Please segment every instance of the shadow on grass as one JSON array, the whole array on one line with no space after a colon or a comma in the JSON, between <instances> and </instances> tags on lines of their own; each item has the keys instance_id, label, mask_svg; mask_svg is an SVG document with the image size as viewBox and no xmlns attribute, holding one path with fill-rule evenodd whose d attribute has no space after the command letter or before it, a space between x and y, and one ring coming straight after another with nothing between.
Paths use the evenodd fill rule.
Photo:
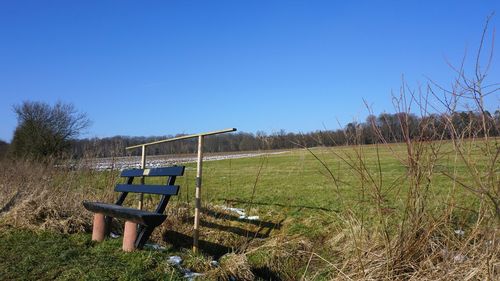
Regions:
<instances>
[{"instance_id":1,"label":"shadow on grass","mask_svg":"<svg viewBox=\"0 0 500 281\"><path fill-rule=\"evenodd\" d=\"M191 250L193 241L191 236L186 235L182 233L170 230L168 230L163 233L163 240L168 243L172 245L173 249L179 250L182 249L186 249ZM201 252L207 255L211 256L216 260L220 259L224 255L231 252L234 252L234 249L223 245L203 240L199 240L199 248ZM252 268L252 271L255 275L257 277L264 280L282 280L277 273L273 271L268 267L264 266L265 267Z\"/></svg>"},{"instance_id":2,"label":"shadow on grass","mask_svg":"<svg viewBox=\"0 0 500 281\"><path fill-rule=\"evenodd\" d=\"M206 217L200 221L200 225L207 228L214 229L225 232L229 232L245 238L245 244L236 249L225 245L204 240L199 240L199 250L204 254L212 257L216 260L228 253L235 252L245 252L246 248L253 239L262 239L269 238L272 230L281 230L284 218L278 222L245 219L233 214L228 214L227 211L218 211L205 208L201 211ZM192 250L193 240L192 236L172 230L165 230L162 235L162 240L168 243L176 250L184 249ZM252 267L252 270L255 276L262 280L281 280L279 274L266 266ZM191 222L194 218L190 216L182 220L183 223ZM238 226L230 225L229 221L239 222Z\"/></svg>"},{"instance_id":3,"label":"shadow on grass","mask_svg":"<svg viewBox=\"0 0 500 281\"><path fill-rule=\"evenodd\" d=\"M258 238L262 239L264 238L268 238L270 233L271 229L269 229L264 233L260 233L261 228L257 231L256 232L248 230L243 228L232 226L228 226L215 223L202 220L200 222L201 226L209 228L216 229L221 231L230 232L243 237L252 238Z\"/></svg>"},{"instance_id":4,"label":"shadow on grass","mask_svg":"<svg viewBox=\"0 0 500 281\"><path fill-rule=\"evenodd\" d=\"M281 281L282 279L276 272L272 271L269 267L265 266L265 267L252 268L252 271L256 277L258 277L264 280L270 280L277 281Z\"/></svg>"},{"instance_id":5,"label":"shadow on grass","mask_svg":"<svg viewBox=\"0 0 500 281\"><path fill-rule=\"evenodd\" d=\"M182 248L192 250L193 240L192 236L189 236L182 233L170 230L168 230L163 233L163 240L168 243L171 244L174 249L180 249ZM200 251L217 259L218 259L225 254L233 251L233 249L229 247L219 244L203 240L199 240L199 247Z\"/></svg>"},{"instance_id":6,"label":"shadow on grass","mask_svg":"<svg viewBox=\"0 0 500 281\"><path fill-rule=\"evenodd\" d=\"M225 213L226 212L218 212L213 210L207 209L203 209L202 212L207 215L217 219L221 219L233 221L237 221L243 223L251 224L259 227L259 233L261 228L262 229L267 228L268 230L268 234L273 230L274 229L278 230L281 229L284 219L276 223L275 222L271 222L259 220L255 220L243 219L238 216ZM269 237L269 235L266 236L261 238L265 238ZM248 231L244 230L246 234L246 232ZM233 232L237 234L239 233ZM246 236L248 235L244 235L242 236ZM223 230L225 229L220 229ZM224 230L227 231L229 230Z\"/></svg>"},{"instance_id":7,"label":"shadow on grass","mask_svg":"<svg viewBox=\"0 0 500 281\"><path fill-rule=\"evenodd\" d=\"M338 210L321 207L314 206L294 205L291 204L287 205L288 204L275 203L248 201L236 199L232 199L218 198L218 200L223 200L228 203L236 203L245 204L256 205L273 206L285 208L299 208L299 212L302 209L319 210L326 211L339 212Z\"/></svg>"}]
</instances>

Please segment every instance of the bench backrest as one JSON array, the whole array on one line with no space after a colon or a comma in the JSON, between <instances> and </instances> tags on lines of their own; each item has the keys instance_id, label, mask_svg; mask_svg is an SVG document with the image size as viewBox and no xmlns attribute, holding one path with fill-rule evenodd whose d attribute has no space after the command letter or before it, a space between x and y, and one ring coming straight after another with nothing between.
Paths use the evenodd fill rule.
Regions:
<instances>
[{"instance_id":1,"label":"bench backrest","mask_svg":"<svg viewBox=\"0 0 500 281\"><path fill-rule=\"evenodd\" d=\"M177 176L181 176L184 174L185 166L172 166L172 167L141 169L135 169L123 170L120 176L128 178L126 184L117 184L115 187L115 191L122 192L115 204L122 205L129 192L138 193L158 194L162 196L160 201L155 211L158 213L163 213L171 195L177 195L179 190L179 186L174 184ZM137 178L148 177L167 177L166 184L162 185L142 184L133 184L134 179Z\"/></svg>"},{"instance_id":2,"label":"bench backrest","mask_svg":"<svg viewBox=\"0 0 500 281\"><path fill-rule=\"evenodd\" d=\"M174 166L170 167L157 168L143 169L132 169L124 170L122 171L120 176L123 177L128 177L151 176L182 176L184 172L185 168L184 166Z\"/></svg>"},{"instance_id":3,"label":"bench backrest","mask_svg":"<svg viewBox=\"0 0 500 281\"><path fill-rule=\"evenodd\" d=\"M184 172L185 166L174 166L172 167L161 168L141 169L135 169L123 170L120 176L123 177L127 177L128 179L126 184L117 184L114 191L121 192L125 192L144 193L166 195L178 195L179 185L173 185L176 176L182 176ZM135 184L132 184L135 177L164 177L164 175L168 177L166 185Z\"/></svg>"}]
</instances>

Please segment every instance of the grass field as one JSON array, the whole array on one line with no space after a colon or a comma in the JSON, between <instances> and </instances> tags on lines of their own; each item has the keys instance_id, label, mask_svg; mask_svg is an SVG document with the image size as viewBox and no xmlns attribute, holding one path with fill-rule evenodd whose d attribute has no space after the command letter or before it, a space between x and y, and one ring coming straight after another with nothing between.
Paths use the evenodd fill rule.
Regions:
<instances>
[{"instance_id":1,"label":"grass field","mask_svg":"<svg viewBox=\"0 0 500 281\"><path fill-rule=\"evenodd\" d=\"M258 157L204 162L203 179L202 254L197 256L190 252L195 166L188 163L185 176L177 179L182 192L170 202L167 221L153 235L154 242L166 247L164 251L146 250L127 254L120 251L120 239L110 239L98 245L90 241L90 216L79 203L83 199L113 200L112 187L119 179L116 172L76 171L57 171L51 168L33 167L26 163L2 164L3 192L0 235L0 276L7 279L118 280L178 280L184 273L166 263L168 256L179 255L184 258L183 267L207 274L198 278L228 280L232 276L238 279L287 280L372 279L387 278L401 279L443 277L443 272L466 274L466 269L478 268L474 279L499 275L498 221L481 215L488 201L468 191L448 175L457 175L463 184L475 184L466 163L459 161L450 143L444 143L437 154L430 149L425 150L419 160L417 177L412 177L409 169L406 145L337 147L331 148L296 149L284 153ZM480 169L487 166L489 161L480 148L473 145L468 157ZM256 221L239 220L235 214L223 209L229 207L243 208L250 216L260 216ZM209 265L213 259L221 261L219 267ZM465 257L463 261L455 261L459 253ZM155 198L146 198L146 203L152 205ZM500 173L497 167L493 172L497 180ZM415 218L419 220L418 228L413 227ZM45 194L38 197L28 193ZM466 233L457 235L457 229ZM395 260L405 261L403 266ZM444 251L455 254L438 254ZM15 200L9 200L19 194Z\"/></svg>"}]
</instances>

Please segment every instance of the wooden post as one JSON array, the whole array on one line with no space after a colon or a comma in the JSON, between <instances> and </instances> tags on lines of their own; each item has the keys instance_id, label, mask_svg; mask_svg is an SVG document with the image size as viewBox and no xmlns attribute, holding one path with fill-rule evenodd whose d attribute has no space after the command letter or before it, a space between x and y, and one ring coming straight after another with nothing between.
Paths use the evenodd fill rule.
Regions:
<instances>
[{"instance_id":1,"label":"wooden post","mask_svg":"<svg viewBox=\"0 0 500 281\"><path fill-rule=\"evenodd\" d=\"M203 135L198 136L198 147L197 170L196 180L195 203L195 213L194 222L193 245L193 252L197 254L199 247L199 222L200 218L201 200L202 173L203 148Z\"/></svg>"},{"instance_id":2,"label":"wooden post","mask_svg":"<svg viewBox=\"0 0 500 281\"><path fill-rule=\"evenodd\" d=\"M146 147L144 144L142 147L141 164L141 169L145 169L146 167ZM139 209L142 210L143 208L143 203L144 195L145 194L141 193L139 195ZM141 177L141 184L144 184L145 182L145 178L143 177Z\"/></svg>"}]
</instances>

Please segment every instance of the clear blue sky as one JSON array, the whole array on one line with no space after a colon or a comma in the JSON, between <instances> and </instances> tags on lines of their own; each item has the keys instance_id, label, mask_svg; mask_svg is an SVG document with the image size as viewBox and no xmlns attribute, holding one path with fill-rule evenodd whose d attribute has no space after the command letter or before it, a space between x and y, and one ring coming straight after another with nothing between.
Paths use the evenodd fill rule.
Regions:
<instances>
[{"instance_id":1,"label":"clear blue sky","mask_svg":"<svg viewBox=\"0 0 500 281\"><path fill-rule=\"evenodd\" d=\"M73 103L79 110L86 112L93 123L84 137L123 135L142 136L190 133L232 127L248 132L263 131L271 133L280 129L295 132L304 132L327 128L338 129L337 120L343 124L355 119L364 120L367 114L363 99L371 103L375 112L394 111L391 102L391 90L398 90L402 73L412 85L425 82L427 75L448 86L452 72L444 61L459 63L465 49L471 54L477 47L486 17L493 11L498 12L491 25L497 28L500 15L500 1L489 0L459 1L160 1L0 1L0 139L10 141L17 122L11 106L26 100ZM488 100L489 108L498 108L498 96ZM500 66L496 65L491 72L492 77L500 78ZM498 63L499 48L495 46Z\"/></svg>"}]
</instances>

